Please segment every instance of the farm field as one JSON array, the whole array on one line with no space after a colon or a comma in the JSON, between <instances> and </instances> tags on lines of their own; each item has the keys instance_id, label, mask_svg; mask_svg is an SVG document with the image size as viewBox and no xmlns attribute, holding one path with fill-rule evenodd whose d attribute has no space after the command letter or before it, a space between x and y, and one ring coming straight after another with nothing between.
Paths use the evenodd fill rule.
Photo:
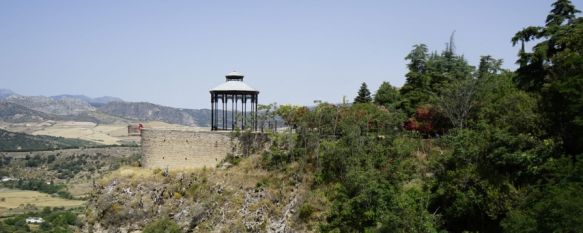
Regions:
<instances>
[{"instance_id":1,"label":"farm field","mask_svg":"<svg viewBox=\"0 0 583 233\"><path fill-rule=\"evenodd\" d=\"M36 122L14 123L0 122L0 128L8 131L25 133L35 135L44 135L87 140L106 145L116 145L132 143L139 143L141 137L137 136L128 136L127 131L127 124L98 124L91 122L59 121L47 121L43 122ZM202 130L203 128L173 124L157 121L149 121L143 123L146 128L169 129Z\"/></svg>"},{"instance_id":2,"label":"farm field","mask_svg":"<svg viewBox=\"0 0 583 233\"><path fill-rule=\"evenodd\" d=\"M60 207L71 208L78 207L84 204L86 201L74 200L69 200L51 196L50 194L42 193L36 191L20 190L0 188L0 216L15 214L30 210L35 207L39 209L46 207Z\"/></svg>"}]
</instances>

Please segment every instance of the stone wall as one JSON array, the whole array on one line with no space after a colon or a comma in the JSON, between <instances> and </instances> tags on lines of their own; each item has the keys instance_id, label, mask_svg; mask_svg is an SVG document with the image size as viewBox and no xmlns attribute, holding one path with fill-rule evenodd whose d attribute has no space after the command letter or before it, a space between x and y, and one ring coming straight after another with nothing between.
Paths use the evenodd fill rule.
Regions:
<instances>
[{"instance_id":1,"label":"stone wall","mask_svg":"<svg viewBox=\"0 0 583 233\"><path fill-rule=\"evenodd\" d=\"M146 168L157 168L182 169L191 168L214 167L230 152L232 152L232 148L233 142L227 132L193 131L172 130L144 129L141 134L142 140L142 152L143 156L142 165Z\"/></svg>"}]
</instances>

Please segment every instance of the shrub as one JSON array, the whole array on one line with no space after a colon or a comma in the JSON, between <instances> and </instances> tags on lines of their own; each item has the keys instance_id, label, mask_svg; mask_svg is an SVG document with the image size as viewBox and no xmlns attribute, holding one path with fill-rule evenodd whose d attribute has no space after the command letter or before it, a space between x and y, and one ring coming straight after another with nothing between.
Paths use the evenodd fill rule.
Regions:
<instances>
[{"instance_id":1,"label":"shrub","mask_svg":"<svg viewBox=\"0 0 583 233\"><path fill-rule=\"evenodd\" d=\"M166 218L164 218L150 223L145 226L143 230L143 233L180 233L181 231L180 227L173 220Z\"/></svg>"},{"instance_id":2,"label":"shrub","mask_svg":"<svg viewBox=\"0 0 583 233\"><path fill-rule=\"evenodd\" d=\"M304 221L305 221L310 218L313 212L314 212L314 208L309 204L307 203L303 203L299 210L299 218Z\"/></svg>"}]
</instances>

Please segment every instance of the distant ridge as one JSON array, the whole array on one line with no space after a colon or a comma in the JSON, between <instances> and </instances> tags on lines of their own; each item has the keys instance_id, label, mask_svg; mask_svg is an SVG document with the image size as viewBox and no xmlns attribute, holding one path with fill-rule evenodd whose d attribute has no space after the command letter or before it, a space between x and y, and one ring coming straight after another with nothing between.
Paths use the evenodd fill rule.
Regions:
<instances>
[{"instance_id":1,"label":"distant ridge","mask_svg":"<svg viewBox=\"0 0 583 233\"><path fill-rule=\"evenodd\" d=\"M21 105L30 109L42 112L58 115L77 115L89 111L94 111L95 107L91 106L89 103L79 99L66 97L56 100L52 98L43 96L17 96L13 95L3 99L5 101Z\"/></svg>"},{"instance_id":2,"label":"distant ridge","mask_svg":"<svg viewBox=\"0 0 583 233\"><path fill-rule=\"evenodd\" d=\"M146 102L126 102L121 98L106 96L93 98L83 95L72 95L68 94L58 95L48 97L44 96L26 96L20 95L8 89L0 89L0 121L15 123L32 122L37 122L49 120L62 121L82 121L108 124L109 123L123 124L138 121L147 121L152 120L191 126L209 126L210 122L210 110L206 109L185 109L169 107Z\"/></svg>"},{"instance_id":3,"label":"distant ridge","mask_svg":"<svg viewBox=\"0 0 583 233\"><path fill-rule=\"evenodd\" d=\"M9 102L0 102L0 120L7 122L17 123L24 122L35 122L49 120L56 120L56 117L46 113L38 111L33 110L17 104Z\"/></svg>"},{"instance_id":4,"label":"distant ridge","mask_svg":"<svg viewBox=\"0 0 583 233\"><path fill-rule=\"evenodd\" d=\"M0 87L0 100L1 100L7 97L14 95L19 95L17 94L11 90L7 89L1 89Z\"/></svg>"},{"instance_id":5,"label":"distant ridge","mask_svg":"<svg viewBox=\"0 0 583 233\"><path fill-rule=\"evenodd\" d=\"M124 100L120 98L117 97L105 96L93 98L83 95L72 95L64 94L66 95L61 95L51 96L51 98L55 100L68 99L77 99L82 100L92 105L93 106L97 107L101 106L110 102L123 102Z\"/></svg>"},{"instance_id":6,"label":"distant ridge","mask_svg":"<svg viewBox=\"0 0 583 233\"><path fill-rule=\"evenodd\" d=\"M210 119L210 110L181 109L144 102L110 102L97 109L100 111L111 115L138 120L152 120L163 121L169 123L196 126L208 126Z\"/></svg>"},{"instance_id":7,"label":"distant ridge","mask_svg":"<svg viewBox=\"0 0 583 233\"><path fill-rule=\"evenodd\" d=\"M98 111L85 112L75 115L57 115L38 111L27 108L21 105L10 102L6 102L0 101L0 121L12 123L41 122L49 120L56 121L67 121L88 122L92 122L100 124L110 124L114 123L119 124L125 124L131 122L131 120L119 117L107 115Z\"/></svg>"}]
</instances>

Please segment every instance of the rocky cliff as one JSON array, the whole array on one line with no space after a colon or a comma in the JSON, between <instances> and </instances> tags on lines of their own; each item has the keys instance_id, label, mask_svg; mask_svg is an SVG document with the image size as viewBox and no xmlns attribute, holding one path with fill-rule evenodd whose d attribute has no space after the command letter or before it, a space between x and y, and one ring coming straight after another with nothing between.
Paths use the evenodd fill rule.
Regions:
<instances>
[{"instance_id":1,"label":"rocky cliff","mask_svg":"<svg viewBox=\"0 0 583 233\"><path fill-rule=\"evenodd\" d=\"M162 170L151 170L135 168L123 168L97 183L86 213L86 224L83 228L85 232L128 232L139 231L149 224L163 218L168 218L177 223L183 232L308 232L317 230L313 222L306 222L299 217L301 205L309 198L306 191L312 182L299 165L292 166L284 171L273 172L262 169L260 165L260 155L245 159L232 168L228 163L218 168L178 171L166 173Z\"/></svg>"}]
</instances>

